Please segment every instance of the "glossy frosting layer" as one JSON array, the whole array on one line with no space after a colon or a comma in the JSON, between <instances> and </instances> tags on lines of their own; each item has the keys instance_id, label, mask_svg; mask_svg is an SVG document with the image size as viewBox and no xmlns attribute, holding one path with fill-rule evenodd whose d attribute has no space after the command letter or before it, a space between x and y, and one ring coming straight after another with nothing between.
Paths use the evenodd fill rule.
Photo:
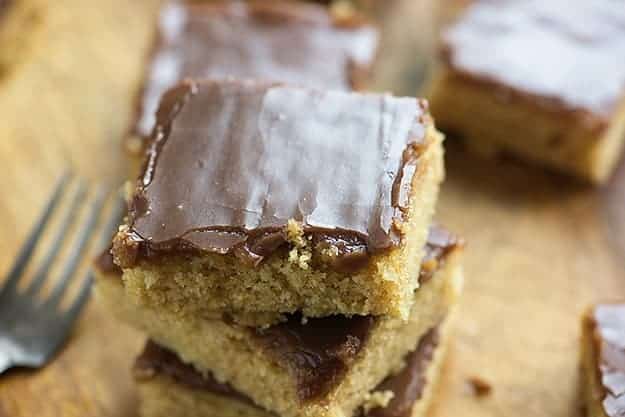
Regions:
<instances>
[{"instance_id":1,"label":"glossy frosting layer","mask_svg":"<svg viewBox=\"0 0 625 417\"><path fill-rule=\"evenodd\" d=\"M625 9L621 0L592 0L576 2L574 6L567 0L484 0L471 7L463 18L444 35L445 55L448 62L454 69L467 75L533 98L539 104L558 110L578 112L590 117L589 122L597 122L610 117L625 97Z\"/></svg>"},{"instance_id":2,"label":"glossy frosting layer","mask_svg":"<svg viewBox=\"0 0 625 417\"><path fill-rule=\"evenodd\" d=\"M265 79L328 89L350 90L352 86L352 70L367 71L372 62L377 49L378 35L375 27L351 21L335 22L322 6L288 1L260 1L247 2L228 1L205 5L168 4L162 11L158 29L158 39L149 64L140 106L137 129L139 135L148 136L155 122L154 115L163 92L185 77L219 78L228 77Z\"/></svg>"},{"instance_id":3,"label":"glossy frosting layer","mask_svg":"<svg viewBox=\"0 0 625 417\"><path fill-rule=\"evenodd\" d=\"M608 417L620 417L625 415L625 304L605 304L596 306L590 318L590 324L594 330L597 373L604 390L604 396L602 402L604 411Z\"/></svg>"},{"instance_id":4,"label":"glossy frosting layer","mask_svg":"<svg viewBox=\"0 0 625 417\"><path fill-rule=\"evenodd\" d=\"M424 284L432 278L437 270L441 268L447 262L447 257L455 248L464 246L464 241L441 226L434 225L429 228L428 239L424 251L424 255L420 270L419 284ZM122 269L114 263L113 254L112 256L110 247L97 257L94 263L99 272L105 275L118 276L122 276Z\"/></svg>"},{"instance_id":5,"label":"glossy frosting layer","mask_svg":"<svg viewBox=\"0 0 625 417\"><path fill-rule=\"evenodd\" d=\"M436 271L444 265L448 256L455 248L464 246L464 241L443 227L438 225L432 225L429 229L420 271L419 283L422 285L431 279Z\"/></svg>"},{"instance_id":6,"label":"glossy frosting layer","mask_svg":"<svg viewBox=\"0 0 625 417\"><path fill-rule=\"evenodd\" d=\"M412 98L397 98L387 95L327 92L260 82L232 81L188 81L169 91L163 98L144 170L131 205L129 229L119 234L115 260L123 267L130 267L141 257L191 250L223 254L232 253L248 263L257 264L292 238L287 231L287 223L293 219L305 235L302 243L332 259L331 266L345 269L366 264L367 255L399 246L402 239L400 228L410 204L411 187L424 147L426 125L430 120L424 103Z\"/></svg>"}]
</instances>

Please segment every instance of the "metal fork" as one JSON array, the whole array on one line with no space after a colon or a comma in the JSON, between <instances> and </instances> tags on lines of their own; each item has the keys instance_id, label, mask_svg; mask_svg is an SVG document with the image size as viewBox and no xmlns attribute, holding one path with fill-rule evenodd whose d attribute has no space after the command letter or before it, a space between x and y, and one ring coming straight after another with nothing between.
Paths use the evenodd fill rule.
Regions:
<instances>
[{"instance_id":1,"label":"metal fork","mask_svg":"<svg viewBox=\"0 0 625 417\"><path fill-rule=\"evenodd\" d=\"M77 231L75 239L72 243L72 251L63 262L59 277L49 295L42 299L39 295L41 289L50 277L50 269L56 259L81 207L85 204L86 188L82 181L77 180L78 185L67 207L62 213L58 229L52 238L52 242L35 272L30 283L24 291L20 291L18 287L36 247L40 240L57 207L66 193L68 186L75 177L67 172L58 182L49 200L14 262L0 290L0 374L12 367L25 367L36 368L45 365L61 347L89 297L93 276L92 269L88 270L82 278L79 290L68 309L62 309L61 304L67 289L77 271L101 217L104 223L98 247L103 247L109 240L118 223L123 206L118 201L107 216L102 213L106 203L108 194L102 187L97 190Z\"/></svg>"}]
</instances>

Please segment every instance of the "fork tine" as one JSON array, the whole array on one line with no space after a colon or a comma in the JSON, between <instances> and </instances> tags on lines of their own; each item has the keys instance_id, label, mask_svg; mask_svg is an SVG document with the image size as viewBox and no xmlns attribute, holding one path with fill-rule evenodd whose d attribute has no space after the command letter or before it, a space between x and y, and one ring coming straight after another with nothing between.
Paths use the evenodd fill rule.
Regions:
<instances>
[{"instance_id":1,"label":"fork tine","mask_svg":"<svg viewBox=\"0 0 625 417\"><path fill-rule=\"evenodd\" d=\"M69 324L73 322L81 311L85 304L89 298L94 280L94 275L91 267L83 279L83 283L79 292L74 301L64 316L66 323ZM111 212L107 221L102 230L100 241L100 246L99 250L102 250L109 245L111 237L118 225L125 207L123 199L117 197L114 207Z\"/></svg>"},{"instance_id":2,"label":"fork tine","mask_svg":"<svg viewBox=\"0 0 625 417\"><path fill-rule=\"evenodd\" d=\"M43 261L35 274L33 279L26 292L27 295L34 296L40 289L49 276L48 272L52 264L62 247L62 243L72 222L73 221L86 193L85 183L81 181L75 193L69 208L66 212L50 247Z\"/></svg>"},{"instance_id":3,"label":"fork tine","mask_svg":"<svg viewBox=\"0 0 625 417\"><path fill-rule=\"evenodd\" d=\"M57 305L62 298L64 292L71 278L74 274L80 262L82 254L88 243L97 223L100 213L105 202L105 198L107 194L105 190L100 189L97 193L88 215L87 219L78 237L78 241L70 258L66 263L64 267L60 278L54 289L48 299L44 303L46 307L53 307Z\"/></svg>"},{"instance_id":4,"label":"fork tine","mask_svg":"<svg viewBox=\"0 0 625 417\"><path fill-rule=\"evenodd\" d=\"M0 295L14 291L21 276L32 255L37 244L43 232L62 196L64 191L72 176L71 171L66 171L61 177L57 183L53 192L45 207L43 212L28 236L8 274L4 284L0 291Z\"/></svg>"},{"instance_id":5,"label":"fork tine","mask_svg":"<svg viewBox=\"0 0 625 417\"><path fill-rule=\"evenodd\" d=\"M73 322L81 311L85 304L88 300L91 292L91 288L94 281L94 277L93 273L90 269L83 278L83 282L77 296L72 304L65 314L64 319L69 323Z\"/></svg>"},{"instance_id":6,"label":"fork tine","mask_svg":"<svg viewBox=\"0 0 625 417\"><path fill-rule=\"evenodd\" d=\"M124 211L125 205L123 198L116 198L112 209L105 224L102 229L99 245L101 247L97 250L103 250L110 243L110 239L117 227ZM90 294L90 290L94 280L93 270L90 268L83 278L83 284L77 296L65 315L65 318L70 324L80 312L88 299Z\"/></svg>"},{"instance_id":7,"label":"fork tine","mask_svg":"<svg viewBox=\"0 0 625 417\"><path fill-rule=\"evenodd\" d=\"M102 230L100 241L100 246L99 250L104 250L109 244L114 231L119 224L124 208L124 201L120 198L116 198L115 204ZM94 278L93 269L89 268L85 278L83 278L83 283L77 296L65 315L66 319L72 321L74 320L88 299L91 293L90 289L93 284Z\"/></svg>"}]
</instances>

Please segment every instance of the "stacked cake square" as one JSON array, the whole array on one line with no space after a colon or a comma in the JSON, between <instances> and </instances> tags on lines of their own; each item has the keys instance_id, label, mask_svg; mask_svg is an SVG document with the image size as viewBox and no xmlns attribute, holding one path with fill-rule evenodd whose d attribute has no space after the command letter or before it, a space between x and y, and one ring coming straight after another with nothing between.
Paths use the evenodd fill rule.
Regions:
<instances>
[{"instance_id":1,"label":"stacked cake square","mask_svg":"<svg viewBox=\"0 0 625 417\"><path fill-rule=\"evenodd\" d=\"M449 317L461 288L461 240L432 221L440 184L444 176L442 137L435 128L426 103L418 99L352 92L266 80L266 77L185 79L166 91L161 98L145 148L143 167L128 196L128 213L109 250L97 262L97 295L104 307L118 318L147 333L149 340L133 368L142 398L141 412L144 417L169 416L422 416L438 374L448 332ZM346 65L343 60L329 60L325 66Z\"/></svg>"}]
</instances>

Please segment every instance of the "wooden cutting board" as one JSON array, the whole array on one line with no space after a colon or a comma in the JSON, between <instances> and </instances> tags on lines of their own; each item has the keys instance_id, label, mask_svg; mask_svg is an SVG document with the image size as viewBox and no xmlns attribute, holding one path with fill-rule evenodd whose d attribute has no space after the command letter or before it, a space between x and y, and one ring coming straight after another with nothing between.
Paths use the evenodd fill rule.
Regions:
<instances>
[{"instance_id":1,"label":"wooden cutting board","mask_svg":"<svg viewBox=\"0 0 625 417\"><path fill-rule=\"evenodd\" d=\"M579 186L565 179L510 160L486 161L473 158L450 140L447 157L448 174L436 215L441 222L466 237L466 289L458 310L456 333L431 415L435 417L464 416L570 417L580 415L578 397L579 316L587 304L603 299L625 298L625 163L608 186L599 190ZM149 36L149 22L154 16L156 0L89 2L78 0L58 0L44 13L43 27L29 57L0 82L0 190L0 272L4 274L60 171L70 163L85 177L117 183L127 174L119 143L130 112ZM0 417L136 416L136 396L128 369L142 342L142 336L114 321L106 312L91 302L63 352L48 367L37 371L14 371L0 377ZM407 95L415 92L419 81L417 56L426 36L412 31L418 7L414 1L389 19L396 19L388 33L378 85ZM489 396L476 397L467 382L476 376L493 386Z\"/></svg>"}]
</instances>

